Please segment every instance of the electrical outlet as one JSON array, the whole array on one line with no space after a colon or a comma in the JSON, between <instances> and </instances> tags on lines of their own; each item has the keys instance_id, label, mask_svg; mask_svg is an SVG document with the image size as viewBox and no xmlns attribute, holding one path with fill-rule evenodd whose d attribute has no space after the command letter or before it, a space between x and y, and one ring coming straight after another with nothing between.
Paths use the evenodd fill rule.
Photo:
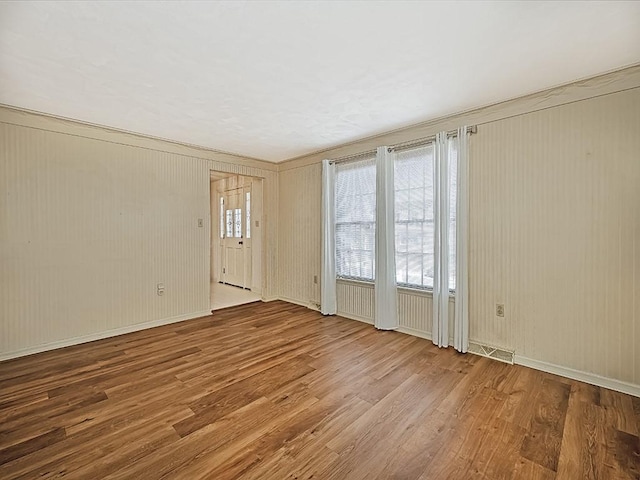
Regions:
<instances>
[{"instance_id":1,"label":"electrical outlet","mask_svg":"<svg viewBox=\"0 0 640 480\"><path fill-rule=\"evenodd\" d=\"M163 283L158 283L157 286L157 295L160 296L164 295L165 289L165 287Z\"/></svg>"},{"instance_id":2,"label":"electrical outlet","mask_svg":"<svg viewBox=\"0 0 640 480\"><path fill-rule=\"evenodd\" d=\"M203 226L203 219L199 218L198 221L198 227L202 228Z\"/></svg>"},{"instance_id":3,"label":"electrical outlet","mask_svg":"<svg viewBox=\"0 0 640 480\"><path fill-rule=\"evenodd\" d=\"M505 304L496 304L496 316L500 317L504 317L505 316L504 305Z\"/></svg>"},{"instance_id":4,"label":"electrical outlet","mask_svg":"<svg viewBox=\"0 0 640 480\"><path fill-rule=\"evenodd\" d=\"M319 276L315 275L313 277L313 283L316 284L318 283L318 277Z\"/></svg>"}]
</instances>

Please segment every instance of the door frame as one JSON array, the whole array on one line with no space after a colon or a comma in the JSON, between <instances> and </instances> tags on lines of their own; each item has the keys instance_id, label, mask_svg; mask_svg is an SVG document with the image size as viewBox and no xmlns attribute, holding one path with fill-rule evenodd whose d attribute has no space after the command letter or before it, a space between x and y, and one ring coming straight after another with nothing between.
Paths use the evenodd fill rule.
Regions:
<instances>
[{"instance_id":1,"label":"door frame","mask_svg":"<svg viewBox=\"0 0 640 480\"><path fill-rule=\"evenodd\" d=\"M251 247L250 251L251 273L249 281L249 289L264 300L263 294L265 282L264 273L264 266L265 262L264 249L266 232L264 210L264 178L229 173L210 169L210 199L209 204L210 212L210 226L209 277L210 282L223 282L222 273L222 240L220 236L220 193L218 189L219 183L224 180L228 182L230 178L242 178L251 182ZM211 288L210 290L210 304L211 302ZM244 201L244 189L243 191L243 203Z\"/></svg>"}]
</instances>

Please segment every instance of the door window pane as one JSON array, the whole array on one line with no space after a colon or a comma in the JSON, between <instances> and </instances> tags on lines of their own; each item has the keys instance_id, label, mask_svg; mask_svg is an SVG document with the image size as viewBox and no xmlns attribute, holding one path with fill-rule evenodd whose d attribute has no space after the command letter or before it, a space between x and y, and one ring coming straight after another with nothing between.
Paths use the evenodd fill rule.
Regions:
<instances>
[{"instance_id":1,"label":"door window pane","mask_svg":"<svg viewBox=\"0 0 640 480\"><path fill-rule=\"evenodd\" d=\"M234 212L234 236L237 238L242 238L242 209L235 209Z\"/></svg>"},{"instance_id":2,"label":"door window pane","mask_svg":"<svg viewBox=\"0 0 640 480\"><path fill-rule=\"evenodd\" d=\"M251 238L251 194L250 192L246 192L245 204L246 220L246 238Z\"/></svg>"},{"instance_id":3,"label":"door window pane","mask_svg":"<svg viewBox=\"0 0 640 480\"><path fill-rule=\"evenodd\" d=\"M219 232L220 238L224 238L225 232L225 228L224 207L224 197L220 197L219 214Z\"/></svg>"},{"instance_id":4,"label":"door window pane","mask_svg":"<svg viewBox=\"0 0 640 480\"><path fill-rule=\"evenodd\" d=\"M233 219L232 214L233 216L233 212L231 209L227 209L229 210L226 210L226 237L229 238L233 238Z\"/></svg>"}]
</instances>

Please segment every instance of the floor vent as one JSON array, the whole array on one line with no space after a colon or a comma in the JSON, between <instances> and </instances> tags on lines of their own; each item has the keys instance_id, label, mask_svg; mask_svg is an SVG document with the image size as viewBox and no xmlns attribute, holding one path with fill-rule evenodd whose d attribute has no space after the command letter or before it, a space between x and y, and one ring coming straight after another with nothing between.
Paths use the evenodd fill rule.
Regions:
<instances>
[{"instance_id":1,"label":"floor vent","mask_svg":"<svg viewBox=\"0 0 640 480\"><path fill-rule=\"evenodd\" d=\"M476 354L482 356L494 359L505 363L512 364L514 363L514 352L500 348L482 344L471 342L469 344L468 352Z\"/></svg>"}]
</instances>

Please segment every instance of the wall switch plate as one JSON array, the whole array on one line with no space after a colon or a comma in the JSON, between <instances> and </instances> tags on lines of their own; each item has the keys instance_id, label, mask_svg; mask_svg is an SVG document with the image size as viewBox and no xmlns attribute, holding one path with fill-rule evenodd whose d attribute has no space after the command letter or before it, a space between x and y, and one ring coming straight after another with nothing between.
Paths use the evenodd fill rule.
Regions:
<instances>
[{"instance_id":1,"label":"wall switch plate","mask_svg":"<svg viewBox=\"0 0 640 480\"><path fill-rule=\"evenodd\" d=\"M160 296L164 295L165 289L165 287L163 283L158 283L157 286L157 295Z\"/></svg>"},{"instance_id":2,"label":"wall switch plate","mask_svg":"<svg viewBox=\"0 0 640 480\"><path fill-rule=\"evenodd\" d=\"M198 227L203 227L203 219L198 219Z\"/></svg>"},{"instance_id":3,"label":"wall switch plate","mask_svg":"<svg viewBox=\"0 0 640 480\"><path fill-rule=\"evenodd\" d=\"M318 283L318 277L319 276L315 275L313 277L313 283L316 284Z\"/></svg>"},{"instance_id":4,"label":"wall switch plate","mask_svg":"<svg viewBox=\"0 0 640 480\"><path fill-rule=\"evenodd\" d=\"M504 317L505 316L504 305L505 304L496 304L496 316L500 317Z\"/></svg>"}]
</instances>

